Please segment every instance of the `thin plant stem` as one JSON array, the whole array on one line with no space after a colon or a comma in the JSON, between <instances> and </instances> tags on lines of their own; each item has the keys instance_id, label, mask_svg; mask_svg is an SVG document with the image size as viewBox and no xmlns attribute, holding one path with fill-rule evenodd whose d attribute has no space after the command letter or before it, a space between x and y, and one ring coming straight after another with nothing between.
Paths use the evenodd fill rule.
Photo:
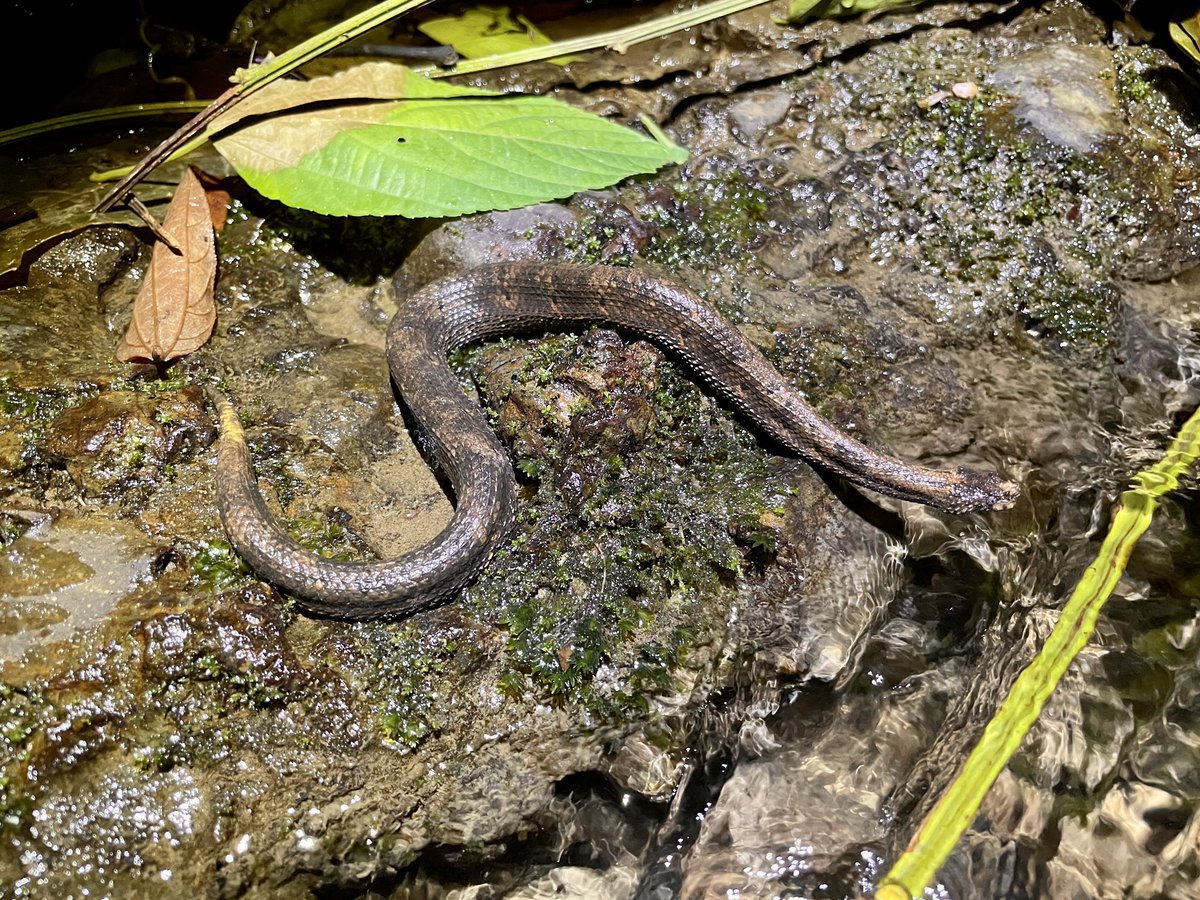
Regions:
<instances>
[{"instance_id":1,"label":"thin plant stem","mask_svg":"<svg viewBox=\"0 0 1200 900\"><path fill-rule=\"evenodd\" d=\"M158 146L136 167L92 175L92 179L98 181L120 178L119 184L96 206L96 212L105 212L117 204L154 168L163 162L190 152L203 143L207 137L197 137L215 117L231 108L243 98L326 52L351 40L393 18L425 4L430 0L386 0L294 47L275 59L239 72L235 77L240 81Z\"/></svg>"}]
</instances>

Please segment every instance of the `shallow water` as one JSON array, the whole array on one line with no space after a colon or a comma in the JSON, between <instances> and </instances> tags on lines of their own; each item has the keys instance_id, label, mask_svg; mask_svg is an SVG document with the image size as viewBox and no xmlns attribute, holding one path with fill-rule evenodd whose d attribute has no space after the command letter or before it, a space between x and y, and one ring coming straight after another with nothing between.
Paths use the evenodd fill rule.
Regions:
<instances>
[{"instance_id":1,"label":"shallow water","mask_svg":"<svg viewBox=\"0 0 1200 900\"><path fill-rule=\"evenodd\" d=\"M29 647L67 640L72 634L101 623L111 610L140 583L149 579L155 554L142 533L108 518L86 519L51 522L49 517L4 548L0 560L0 601L11 624L0 637L0 659L16 662Z\"/></svg>"}]
</instances>

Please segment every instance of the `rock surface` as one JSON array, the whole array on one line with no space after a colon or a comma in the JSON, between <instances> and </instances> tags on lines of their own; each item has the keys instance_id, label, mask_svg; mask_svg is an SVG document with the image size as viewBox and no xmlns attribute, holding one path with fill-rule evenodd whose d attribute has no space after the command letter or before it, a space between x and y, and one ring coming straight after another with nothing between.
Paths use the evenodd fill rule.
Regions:
<instances>
[{"instance_id":1,"label":"rock surface","mask_svg":"<svg viewBox=\"0 0 1200 900\"><path fill-rule=\"evenodd\" d=\"M937 3L910 14L785 30L763 10L634 52L525 74L598 110L653 113L693 155L685 166L564 203L469 218L428 230L392 222L334 223L245 200L223 234L215 339L162 378L111 358L149 254L139 234L121 227L90 228L42 254L24 284L0 291L0 885L13 896L850 897L871 886L957 765L1094 552L1115 494L1200 398L1200 130L1177 64L1156 48L1119 42L1089 6L1061 0L1043 5ZM664 273L711 299L830 418L876 445L931 464L990 467L1022 481L1022 502L998 515L955 517L850 491L763 444L657 348L607 331L493 343L452 360L509 448L523 486L513 540L455 603L397 622L354 624L309 618L247 571L225 543L212 496L214 422L203 391L219 386L242 411L265 492L295 535L318 552L352 558L394 555L424 542L446 523L451 505L398 414L381 351L385 326L403 294L441 274L498 258L622 261ZM1165 502L1089 647L940 876L955 896L1193 897L1197 891L1195 501L1187 491Z\"/></svg>"}]
</instances>

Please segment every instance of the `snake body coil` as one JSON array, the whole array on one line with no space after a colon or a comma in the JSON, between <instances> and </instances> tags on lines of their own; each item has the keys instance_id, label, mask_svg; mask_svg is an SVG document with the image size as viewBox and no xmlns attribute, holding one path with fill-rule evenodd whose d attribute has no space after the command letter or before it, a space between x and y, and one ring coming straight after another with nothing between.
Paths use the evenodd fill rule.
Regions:
<instances>
[{"instance_id":1,"label":"snake body coil","mask_svg":"<svg viewBox=\"0 0 1200 900\"><path fill-rule=\"evenodd\" d=\"M475 574L506 535L514 519L516 488L511 464L480 409L469 401L445 360L451 349L504 334L567 329L601 323L649 339L682 358L699 378L777 442L816 465L884 494L959 512L1011 505L1017 486L988 473L964 469L948 472L911 465L875 452L822 419L743 336L706 303L682 288L630 269L533 263L487 265L434 283L413 295L392 320L386 340L390 374L416 422L427 431L434 456L449 480L457 503L451 523L429 544L387 561L349 562L324 559L296 543L272 517L257 487L245 438L233 409L224 401L216 480L219 510L232 543L257 573L298 598L310 612L351 619L401 616L446 600Z\"/></svg>"}]
</instances>

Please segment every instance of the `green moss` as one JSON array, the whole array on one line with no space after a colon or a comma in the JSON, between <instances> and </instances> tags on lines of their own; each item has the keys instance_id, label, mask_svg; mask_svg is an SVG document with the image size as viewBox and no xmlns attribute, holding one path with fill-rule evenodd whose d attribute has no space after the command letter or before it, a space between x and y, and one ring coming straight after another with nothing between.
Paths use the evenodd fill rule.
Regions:
<instances>
[{"instance_id":1,"label":"green moss","mask_svg":"<svg viewBox=\"0 0 1200 900\"><path fill-rule=\"evenodd\" d=\"M38 450L44 440L46 425L66 409L94 395L96 390L89 388L72 391L52 389L40 389L34 390L21 387L11 375L0 374L0 431L10 429L19 435L25 447L21 455L24 464L36 466L39 461Z\"/></svg>"},{"instance_id":2,"label":"green moss","mask_svg":"<svg viewBox=\"0 0 1200 900\"><path fill-rule=\"evenodd\" d=\"M1083 341L1098 345L1107 344L1111 335L1111 319L1119 300L1119 294L1115 287L1106 282L1078 285L1057 274L1026 302L1020 304L1019 311L1028 318L1031 330L1043 331L1066 341Z\"/></svg>"},{"instance_id":3,"label":"green moss","mask_svg":"<svg viewBox=\"0 0 1200 900\"><path fill-rule=\"evenodd\" d=\"M0 375L0 414L15 416L26 420L35 417L38 413L42 405L38 393L18 387L10 375Z\"/></svg>"},{"instance_id":4,"label":"green moss","mask_svg":"<svg viewBox=\"0 0 1200 900\"><path fill-rule=\"evenodd\" d=\"M688 265L710 268L718 267L730 258L743 254L761 241L767 229L768 193L739 172L732 171L717 179L696 179L675 186L671 212L660 206L655 206L648 219L661 227L643 253L645 257L672 270Z\"/></svg>"},{"instance_id":5,"label":"green moss","mask_svg":"<svg viewBox=\"0 0 1200 900\"><path fill-rule=\"evenodd\" d=\"M219 689L216 697L211 700L211 708L218 710L229 707L260 708L279 705L286 698L283 690L266 682L255 669L249 667L245 670L232 669L213 654L201 654L190 661L184 681L214 682Z\"/></svg>"},{"instance_id":6,"label":"green moss","mask_svg":"<svg viewBox=\"0 0 1200 900\"><path fill-rule=\"evenodd\" d=\"M1117 72L1116 85L1119 95L1127 101L1143 102L1153 97L1158 93L1155 88L1145 76L1150 69L1148 65L1134 64L1120 67Z\"/></svg>"},{"instance_id":7,"label":"green moss","mask_svg":"<svg viewBox=\"0 0 1200 900\"><path fill-rule=\"evenodd\" d=\"M12 515L4 512L0 512L0 548L6 547L23 535L27 531L27 526Z\"/></svg>"},{"instance_id":8,"label":"green moss","mask_svg":"<svg viewBox=\"0 0 1200 900\"><path fill-rule=\"evenodd\" d=\"M274 489L280 504L286 508L305 487L300 483L290 467L287 452L270 445L255 432L250 432L247 436L255 476L261 487L268 484ZM239 410L239 418L244 428L253 428L258 424L247 410Z\"/></svg>"},{"instance_id":9,"label":"green moss","mask_svg":"<svg viewBox=\"0 0 1200 900\"><path fill-rule=\"evenodd\" d=\"M348 544L349 535L345 527L326 516L316 515L293 517L287 523L288 532L304 547L325 558L341 560L351 560L358 556Z\"/></svg>"},{"instance_id":10,"label":"green moss","mask_svg":"<svg viewBox=\"0 0 1200 900\"><path fill-rule=\"evenodd\" d=\"M460 652L460 642L454 634L441 629L427 634L416 619L398 626L374 625L364 627L365 642L370 658L369 695L375 708L378 727L385 740L406 751L413 751L440 729L444 702L439 692L439 680Z\"/></svg>"},{"instance_id":11,"label":"green moss","mask_svg":"<svg viewBox=\"0 0 1200 900\"><path fill-rule=\"evenodd\" d=\"M669 363L654 363L655 372L626 374L624 382L590 394L589 401L535 423L538 440L517 440L524 447L539 444L547 449L538 457L542 479L530 501L522 505L517 536L469 591L465 603L507 632L505 667L498 688L510 698L532 690L539 697L619 718L645 712L649 695L667 690L695 641L705 639L720 627L746 560L770 547L774 538L763 514L779 508L786 485L773 483L769 454ZM553 392L553 382L580 368L606 372L606 359L597 359L590 342L574 338L544 340L538 350L543 362L521 368L515 388L535 397L544 388ZM645 436L630 444L627 438L611 438L606 421L620 422L632 399L649 400L654 417ZM554 374L549 388L539 372L546 365ZM560 488L575 485L567 496Z\"/></svg>"},{"instance_id":12,"label":"green moss","mask_svg":"<svg viewBox=\"0 0 1200 900\"><path fill-rule=\"evenodd\" d=\"M1150 44L1117 48L1114 53L1116 73L1115 87L1133 130L1140 138L1141 147L1152 152L1151 164L1160 172L1164 170L1157 158L1158 154L1169 151L1158 142L1165 133L1173 143L1194 147L1197 119L1194 104L1187 102L1195 93L1187 78L1165 65L1161 49Z\"/></svg>"},{"instance_id":13,"label":"green moss","mask_svg":"<svg viewBox=\"0 0 1200 900\"><path fill-rule=\"evenodd\" d=\"M584 222L575 237L575 243L567 245L569 250L581 263L587 264L630 265L633 259L626 253L614 253L611 249L611 242L620 235L618 230L610 225L591 220Z\"/></svg>"},{"instance_id":14,"label":"green moss","mask_svg":"<svg viewBox=\"0 0 1200 900\"><path fill-rule=\"evenodd\" d=\"M745 173L734 170L713 178L697 178L675 185L667 202L646 203L638 200L643 228L651 226L648 244L636 254L671 271L691 265L708 270L723 267L732 259L761 244L767 229L768 192L754 183ZM581 264L634 265L634 242L627 227L610 224L610 210L603 210L586 220L567 242L567 251Z\"/></svg>"},{"instance_id":15,"label":"green moss","mask_svg":"<svg viewBox=\"0 0 1200 900\"><path fill-rule=\"evenodd\" d=\"M226 590L249 581L251 574L249 568L228 542L221 540L200 543L189 560L188 566L191 573L202 586L214 592Z\"/></svg>"},{"instance_id":16,"label":"green moss","mask_svg":"<svg viewBox=\"0 0 1200 900\"><path fill-rule=\"evenodd\" d=\"M545 465L542 461L531 458L524 458L516 460L515 469L528 479L534 480L540 477L544 470Z\"/></svg>"},{"instance_id":17,"label":"green moss","mask_svg":"<svg viewBox=\"0 0 1200 900\"><path fill-rule=\"evenodd\" d=\"M162 373L162 377L139 375L122 377L114 380L109 386L109 390L126 390L136 392L154 398L175 393L190 385L192 381L189 371L181 365L176 364L168 366Z\"/></svg>"},{"instance_id":18,"label":"green moss","mask_svg":"<svg viewBox=\"0 0 1200 900\"><path fill-rule=\"evenodd\" d=\"M1126 167L1117 157L1080 153L1040 140L1034 148L1014 120L1005 100L985 94L974 100L949 100L928 109L912 120L897 145L906 158L904 171L922 173L919 181L893 185L890 200L900 209L916 213L922 227L915 235L890 234L876 239L874 252L881 257L894 253L898 238L914 248L917 265L974 296L974 319L986 328L996 321L1014 317L1032 333L1048 336L1065 345L1104 346L1110 341L1114 294L1106 276L1120 260L1142 205ZM971 215L954 214L959 209L971 209Z\"/></svg>"},{"instance_id":19,"label":"green moss","mask_svg":"<svg viewBox=\"0 0 1200 900\"><path fill-rule=\"evenodd\" d=\"M123 435L117 448L116 462L119 467L130 472L140 469L144 465L149 442L144 434L128 433Z\"/></svg>"},{"instance_id":20,"label":"green moss","mask_svg":"<svg viewBox=\"0 0 1200 900\"><path fill-rule=\"evenodd\" d=\"M233 690L227 693L228 700L234 704L250 708L258 708L278 706L286 699L283 689L264 683L253 670L242 673L234 673L227 679Z\"/></svg>"}]
</instances>

